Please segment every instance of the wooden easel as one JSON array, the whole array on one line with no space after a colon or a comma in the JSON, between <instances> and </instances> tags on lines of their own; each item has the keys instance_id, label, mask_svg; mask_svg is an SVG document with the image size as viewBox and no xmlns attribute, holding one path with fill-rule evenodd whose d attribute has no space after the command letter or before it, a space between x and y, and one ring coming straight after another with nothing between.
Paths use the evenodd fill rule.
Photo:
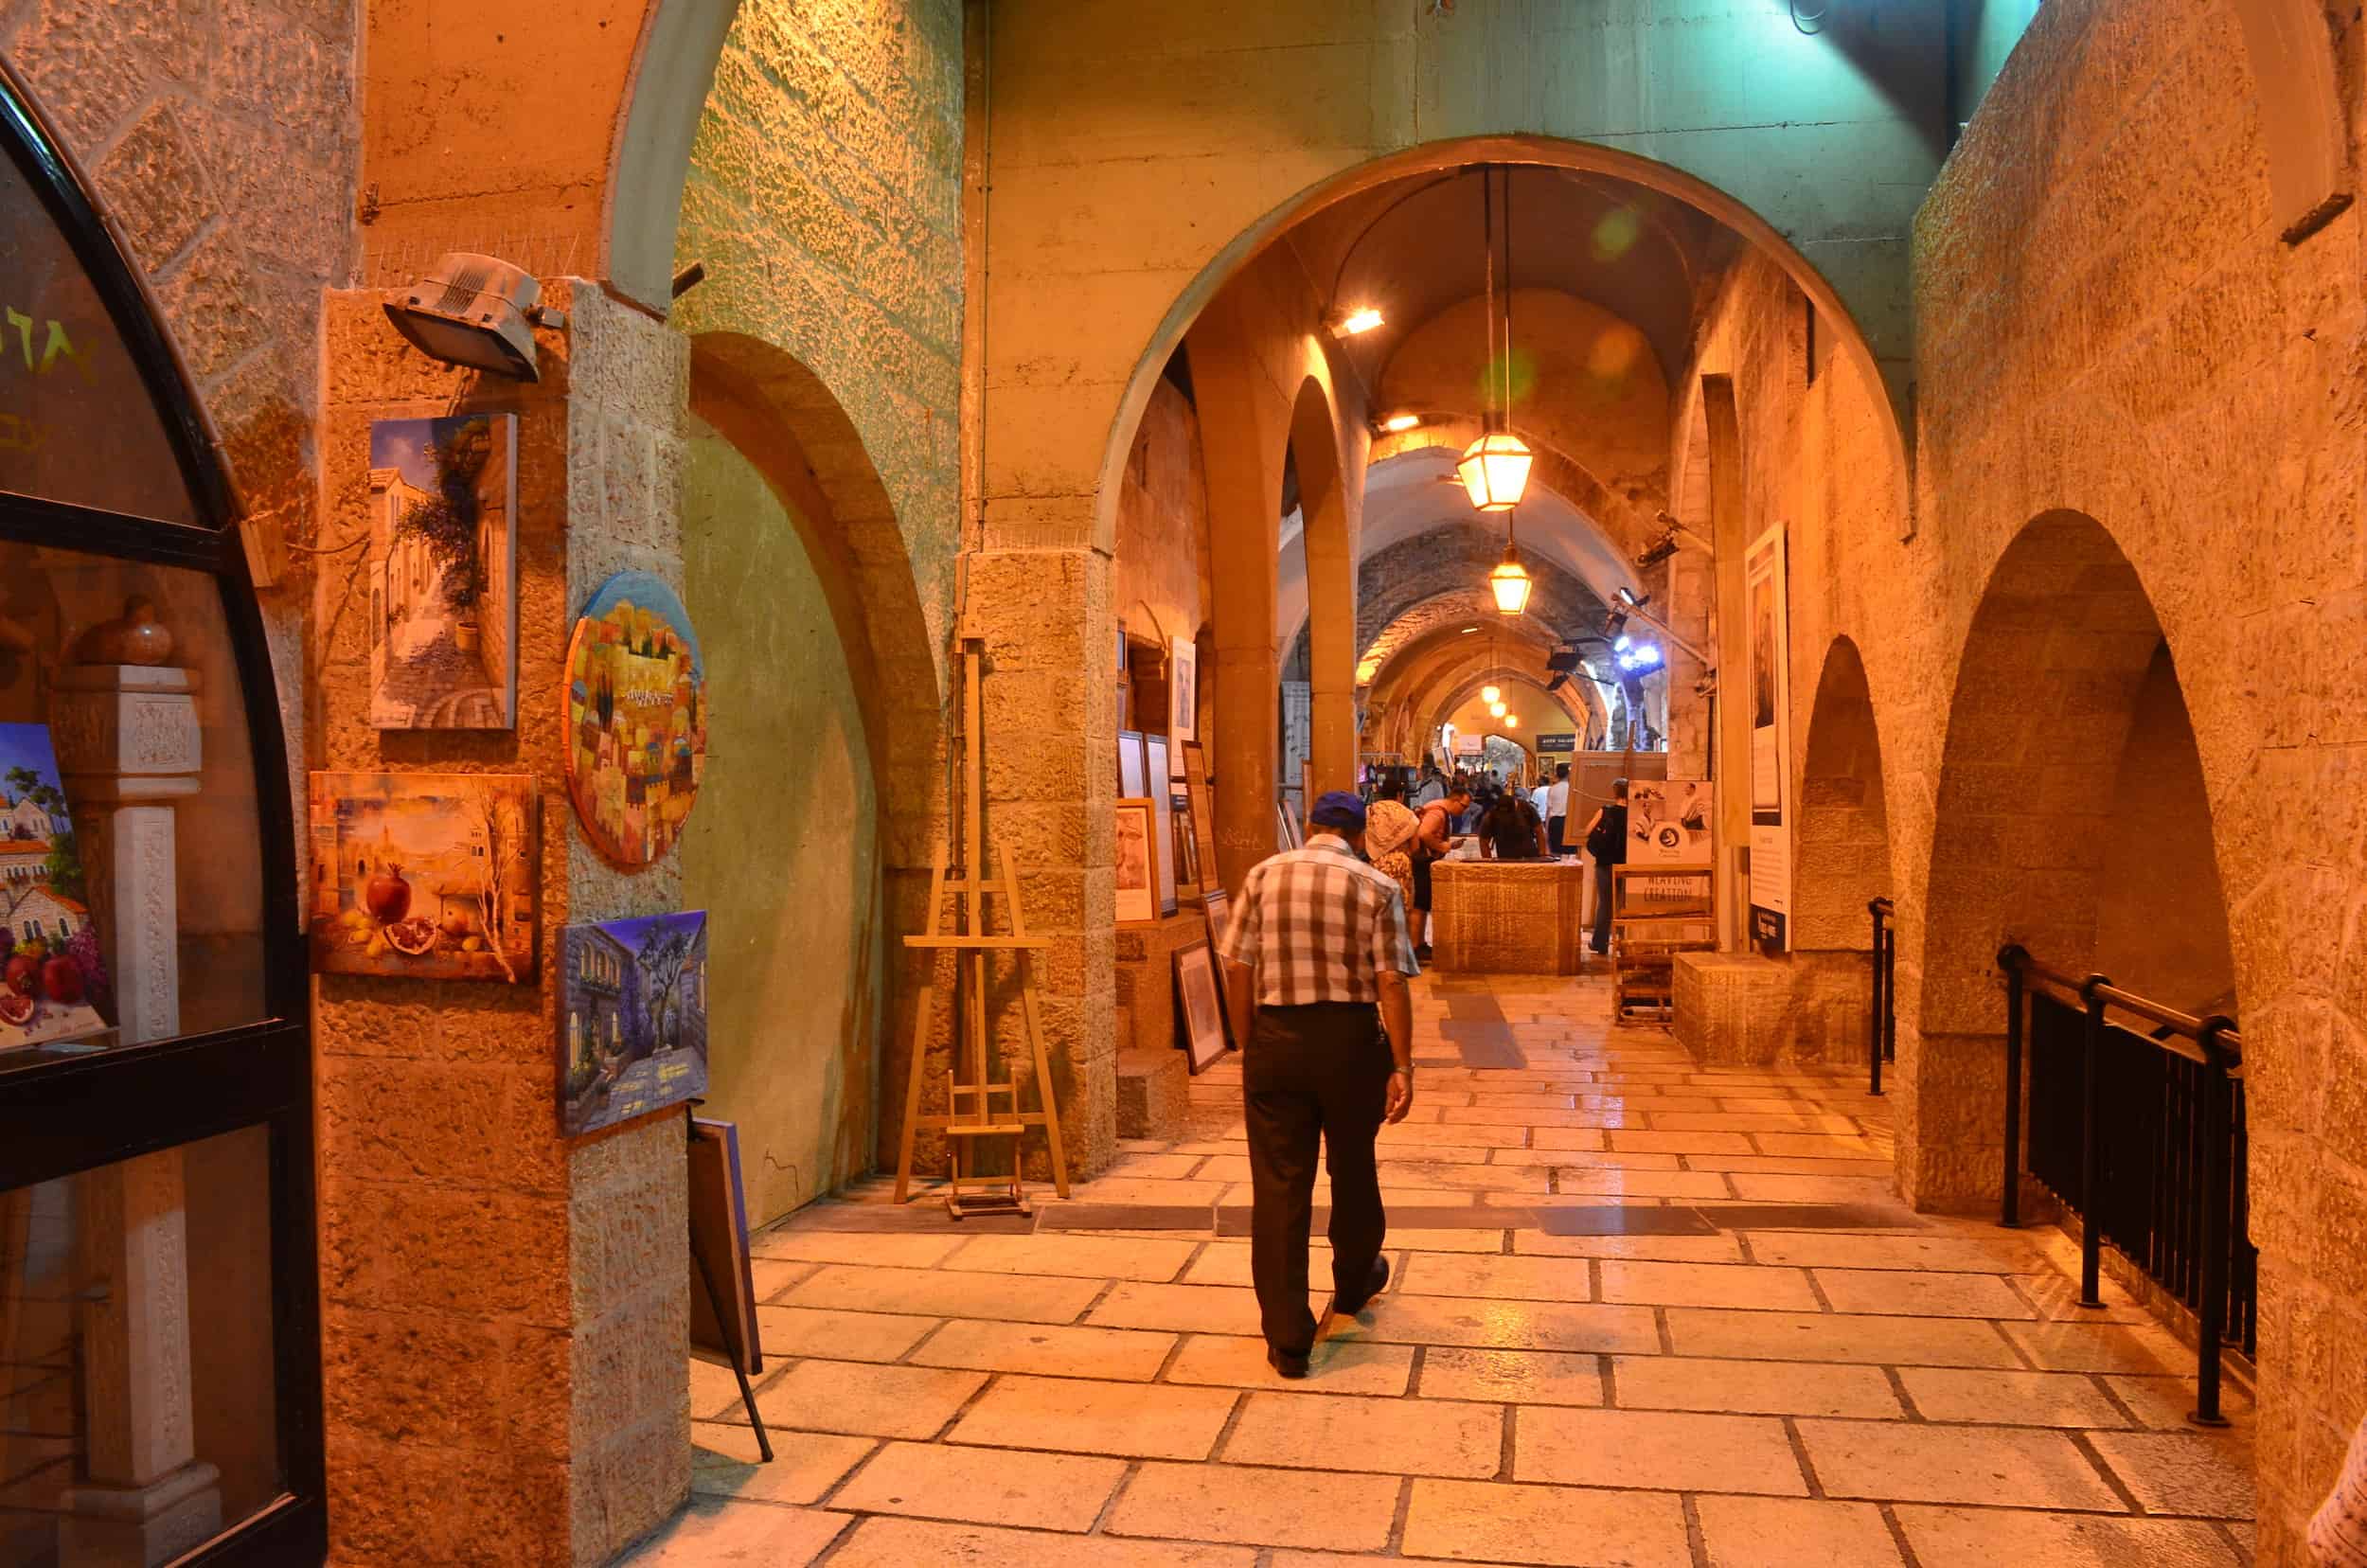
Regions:
<instances>
[{"instance_id":1,"label":"wooden easel","mask_svg":"<svg viewBox=\"0 0 2367 1568\"><path fill-rule=\"evenodd\" d=\"M1045 1132L1057 1192L1065 1199L1069 1190L1064 1150L1029 954L1051 944L1028 935L1018 879L1004 857L996 856L998 875L988 879L983 830L981 639L962 636L963 697L962 862L949 872L952 846L941 842L934 858L926 932L903 938L911 950L952 950L955 955L953 1069L946 1075L948 1104L944 1114L920 1114L922 1085L936 988L933 978L917 1000L895 1193L899 1204L908 1200L917 1130L943 1131L949 1141L948 1212L957 1221L971 1213L1025 1211L1019 1177L1025 1131L1040 1125ZM1022 1012L1032 1056L1041 1110L1022 1112L1015 1080L990 1081L987 1007L988 957L997 951L1020 955ZM1006 1180L982 1181L973 1174L977 1144L988 1137L1011 1139L1012 1173ZM985 900L989 894L1005 899L1010 935L992 935ZM948 893L962 895L956 931L942 929ZM1008 1108L998 1113L991 1106L999 1096Z\"/></svg>"}]
</instances>

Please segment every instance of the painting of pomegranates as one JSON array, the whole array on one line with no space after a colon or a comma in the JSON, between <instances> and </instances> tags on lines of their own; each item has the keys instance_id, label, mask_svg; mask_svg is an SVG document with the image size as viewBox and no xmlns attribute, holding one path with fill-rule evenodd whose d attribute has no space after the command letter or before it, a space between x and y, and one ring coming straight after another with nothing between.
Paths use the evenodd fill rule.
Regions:
<instances>
[{"instance_id":1,"label":"painting of pomegranates","mask_svg":"<svg viewBox=\"0 0 2367 1568\"><path fill-rule=\"evenodd\" d=\"M661 859L679 838L703 775L708 719L700 647L681 600L665 581L646 572L628 571L611 577L594 595L574 631L568 657L566 778L576 814L587 838L607 860L633 871Z\"/></svg>"},{"instance_id":2,"label":"painting of pomegranates","mask_svg":"<svg viewBox=\"0 0 2367 1568\"><path fill-rule=\"evenodd\" d=\"M311 938L314 971L406 978L520 983L534 976L536 858L539 791L531 775L322 773L311 775Z\"/></svg>"},{"instance_id":3,"label":"painting of pomegranates","mask_svg":"<svg viewBox=\"0 0 2367 1568\"><path fill-rule=\"evenodd\" d=\"M109 1027L98 1007L106 998L107 974L86 900L83 869L47 726L42 724L0 723L0 919L8 932L0 952L0 1050L87 1037Z\"/></svg>"}]
</instances>

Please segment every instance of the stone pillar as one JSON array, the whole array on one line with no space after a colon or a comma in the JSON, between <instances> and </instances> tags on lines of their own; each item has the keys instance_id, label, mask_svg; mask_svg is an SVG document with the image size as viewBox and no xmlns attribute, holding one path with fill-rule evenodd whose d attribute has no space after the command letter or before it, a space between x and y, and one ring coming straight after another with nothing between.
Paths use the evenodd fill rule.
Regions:
<instances>
[{"instance_id":1,"label":"stone pillar","mask_svg":"<svg viewBox=\"0 0 2367 1568\"><path fill-rule=\"evenodd\" d=\"M63 1493L59 1555L67 1567L148 1568L199 1545L222 1526L216 1468L195 1458L183 1154L173 1149L102 1167L75 1178L79 1326L88 1440L82 1480ZM113 966L121 1042L132 1044L179 1034L174 800L198 793L201 742L190 670L131 666L69 666L57 676L50 721L63 781L78 806L77 828L101 944Z\"/></svg>"}]
</instances>

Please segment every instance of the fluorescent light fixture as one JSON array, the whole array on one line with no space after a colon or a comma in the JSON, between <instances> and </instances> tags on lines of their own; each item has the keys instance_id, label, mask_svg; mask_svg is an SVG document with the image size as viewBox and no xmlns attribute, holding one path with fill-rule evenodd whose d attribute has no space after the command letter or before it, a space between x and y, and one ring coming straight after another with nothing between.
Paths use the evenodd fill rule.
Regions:
<instances>
[{"instance_id":1,"label":"fluorescent light fixture","mask_svg":"<svg viewBox=\"0 0 2367 1568\"><path fill-rule=\"evenodd\" d=\"M1335 333L1341 336L1353 336L1377 329L1384 324L1384 317L1377 308L1366 306L1350 311L1339 317L1334 328Z\"/></svg>"},{"instance_id":2,"label":"fluorescent light fixture","mask_svg":"<svg viewBox=\"0 0 2367 1568\"><path fill-rule=\"evenodd\" d=\"M1379 422L1379 429L1385 434L1396 434L1416 427L1422 422L1422 415L1409 412L1401 412L1386 417Z\"/></svg>"},{"instance_id":3,"label":"fluorescent light fixture","mask_svg":"<svg viewBox=\"0 0 2367 1568\"><path fill-rule=\"evenodd\" d=\"M1481 629L1476 626L1467 626L1461 630L1459 634L1471 634L1476 633Z\"/></svg>"}]
</instances>

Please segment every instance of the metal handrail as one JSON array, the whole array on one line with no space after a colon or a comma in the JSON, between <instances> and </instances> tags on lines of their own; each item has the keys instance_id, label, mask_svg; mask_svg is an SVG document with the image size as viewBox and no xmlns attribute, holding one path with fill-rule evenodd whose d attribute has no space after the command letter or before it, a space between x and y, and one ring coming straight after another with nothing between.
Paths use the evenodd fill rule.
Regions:
<instances>
[{"instance_id":1,"label":"metal handrail","mask_svg":"<svg viewBox=\"0 0 2367 1568\"><path fill-rule=\"evenodd\" d=\"M1883 1095L1882 1069L1884 1060L1895 1059L1895 906L1891 898L1878 897L1867 902L1872 930L1869 956L1871 971L1871 995L1868 1026L1871 1096Z\"/></svg>"},{"instance_id":2,"label":"metal handrail","mask_svg":"<svg viewBox=\"0 0 2367 1568\"><path fill-rule=\"evenodd\" d=\"M2100 1107L2098 1101L2099 1062L2108 1007L2119 1008L2172 1031L2172 1038L2123 1031L2206 1068L2203 1114L2198 1334L2197 1407L2189 1418L2198 1425L2226 1426L2220 1408L2220 1354L2229 1306L2228 1252L2233 1217L2228 1165L2233 1136L2234 1080L2241 1077L2242 1042L2234 1021L2223 1015L2198 1017L2114 986L2102 973L2076 977L2040 963L2016 942L2002 949L1996 960L2008 980L2005 1137L2002 1222L2008 1227L2019 1225L2019 1203L2024 989L2032 981L2076 998L2085 1011L2079 1171L2082 1258L2079 1307L2099 1310L2102 1225L2096 1202Z\"/></svg>"}]
</instances>

